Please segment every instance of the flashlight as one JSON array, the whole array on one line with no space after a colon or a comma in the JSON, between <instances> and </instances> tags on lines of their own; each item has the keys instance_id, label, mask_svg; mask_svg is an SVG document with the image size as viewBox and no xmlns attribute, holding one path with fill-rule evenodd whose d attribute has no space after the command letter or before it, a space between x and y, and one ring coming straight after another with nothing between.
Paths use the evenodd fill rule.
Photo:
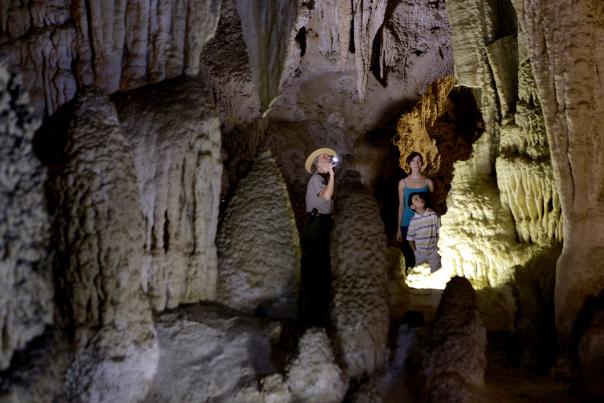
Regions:
<instances>
[{"instance_id":1,"label":"flashlight","mask_svg":"<svg viewBox=\"0 0 604 403\"><path fill-rule=\"evenodd\" d=\"M335 156L332 156L331 161L332 165L335 165L333 166L337 165L338 161L339 161L337 156L333 155Z\"/></svg>"}]
</instances>

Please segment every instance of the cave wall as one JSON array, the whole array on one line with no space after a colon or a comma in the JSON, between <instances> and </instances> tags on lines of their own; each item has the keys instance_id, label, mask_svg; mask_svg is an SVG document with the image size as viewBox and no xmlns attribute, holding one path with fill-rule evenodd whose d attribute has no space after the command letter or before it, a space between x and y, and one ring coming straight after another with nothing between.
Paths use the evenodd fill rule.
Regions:
<instances>
[{"instance_id":1,"label":"cave wall","mask_svg":"<svg viewBox=\"0 0 604 403\"><path fill-rule=\"evenodd\" d=\"M602 240L598 228L602 220L602 187L599 179L602 169L601 149L602 145L600 88L598 69L602 61L602 52L598 47L602 23L602 7L591 2L570 2L512 1L464 2L449 0L446 5L452 28L455 53L455 71L459 84L475 88L485 121L486 133L474 147L474 167L469 176L469 182L495 170L497 188L490 203L501 205L511 216L517 243L510 235L506 243L522 249L521 256L539 245L545 248L563 240L563 249L556 266L555 306L556 322L561 345L569 351L577 348L576 322L585 308L587 297L598 295L604 284L601 272ZM466 169L463 165L456 165L456 179ZM527 259L523 257L517 263L525 266ZM444 239L448 222L444 219ZM450 198L455 195L455 182Z\"/></svg>"},{"instance_id":2,"label":"cave wall","mask_svg":"<svg viewBox=\"0 0 604 403\"><path fill-rule=\"evenodd\" d=\"M157 1L129 2L125 0L95 1L82 0L22 1L5 0L0 6L0 53L6 54L12 68L18 69L23 74L37 115L52 114L60 105L73 98L79 90L87 86L92 86L108 93L135 88L145 84L157 82L184 74L196 75L200 68L200 54L205 44L213 37L220 13L221 0L199 1Z\"/></svg>"},{"instance_id":3,"label":"cave wall","mask_svg":"<svg viewBox=\"0 0 604 403\"><path fill-rule=\"evenodd\" d=\"M545 121L546 132L559 193L561 206L564 213L564 247L557 265L556 288L556 319L561 338L565 342L569 341L575 319L589 295L597 295L604 286L602 263L604 239L599 228L604 219L602 175L604 164L602 157L604 134L601 122L603 104L601 100L602 84L598 74L604 55L601 45L604 16L601 4L588 1L571 2L515 1L521 35L526 41Z\"/></svg>"},{"instance_id":4,"label":"cave wall","mask_svg":"<svg viewBox=\"0 0 604 403\"><path fill-rule=\"evenodd\" d=\"M34 132L41 123L34 115L19 75L9 73L4 65L0 64L0 150L0 203L2 207L0 214L0 292L2 296L0 304L0 332L4 335L0 344L0 371L8 368L14 352L21 349L35 337L43 333L45 326L53 324L53 298L54 288L51 275L49 255L51 218L45 207L44 184L47 175L46 170L34 155L32 143Z\"/></svg>"}]
</instances>

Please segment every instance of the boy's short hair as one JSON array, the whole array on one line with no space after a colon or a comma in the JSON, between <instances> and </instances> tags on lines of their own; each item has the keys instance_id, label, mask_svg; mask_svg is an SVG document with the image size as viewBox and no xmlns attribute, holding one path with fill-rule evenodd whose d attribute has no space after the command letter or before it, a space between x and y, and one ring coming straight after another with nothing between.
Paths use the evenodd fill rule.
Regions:
<instances>
[{"instance_id":1,"label":"boy's short hair","mask_svg":"<svg viewBox=\"0 0 604 403\"><path fill-rule=\"evenodd\" d=\"M426 195L425 192L414 192L410 194L408 198L408 207L410 207L412 206L412 202L413 196L417 195L418 196L427 203Z\"/></svg>"},{"instance_id":2,"label":"boy's short hair","mask_svg":"<svg viewBox=\"0 0 604 403\"><path fill-rule=\"evenodd\" d=\"M424 159L421 153L417 152L418 151L413 151L408 155L406 159L406 163L409 165L412 159L413 159L418 156L421 158L423 164Z\"/></svg>"}]
</instances>

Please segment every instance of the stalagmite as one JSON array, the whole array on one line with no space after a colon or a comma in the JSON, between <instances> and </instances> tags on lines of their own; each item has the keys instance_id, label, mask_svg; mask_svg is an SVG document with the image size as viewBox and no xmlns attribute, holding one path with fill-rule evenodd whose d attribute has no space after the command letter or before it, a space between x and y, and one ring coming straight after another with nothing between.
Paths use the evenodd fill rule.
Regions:
<instances>
[{"instance_id":1,"label":"stalagmite","mask_svg":"<svg viewBox=\"0 0 604 403\"><path fill-rule=\"evenodd\" d=\"M296 355L287 366L287 385L292 394L293 401L314 401L338 403L343 399L348 385L344 375L336 363L329 339L324 329L310 328L304 333L299 342Z\"/></svg>"},{"instance_id":2,"label":"stalagmite","mask_svg":"<svg viewBox=\"0 0 604 403\"><path fill-rule=\"evenodd\" d=\"M331 310L331 317L335 327L339 353L345 365L347 375L354 377L372 373L386 365L386 343L389 320L386 283L387 267L385 234L377 205L368 187L361 184L358 173L350 171L336 190L337 195L335 209L336 213L332 232L331 261L333 300Z\"/></svg>"},{"instance_id":3,"label":"stalagmite","mask_svg":"<svg viewBox=\"0 0 604 403\"><path fill-rule=\"evenodd\" d=\"M476 301L476 295L467 279L460 277L455 277L449 281L440 301L428 343L428 347L424 359L424 372L426 379L426 393L429 401L440 402L448 401L465 402L484 402L488 401L482 389L484 385L484 374L488 363L485 354L487 343L486 331L479 316Z\"/></svg>"},{"instance_id":4,"label":"stalagmite","mask_svg":"<svg viewBox=\"0 0 604 403\"><path fill-rule=\"evenodd\" d=\"M159 311L182 304L214 299L216 294L217 260L215 242L222 169L220 161L220 137L219 123L208 89L198 78L180 78L168 82L139 89L115 98L124 132L132 150L138 183L139 199L144 219L144 287L150 296L154 309Z\"/></svg>"},{"instance_id":5,"label":"stalagmite","mask_svg":"<svg viewBox=\"0 0 604 403\"><path fill-rule=\"evenodd\" d=\"M265 151L257 156L250 170L239 183L221 221L217 239L219 257L218 300L226 305L251 314L257 310L270 316L285 317L295 317L300 267L300 242L285 183L270 152Z\"/></svg>"},{"instance_id":6,"label":"stalagmite","mask_svg":"<svg viewBox=\"0 0 604 403\"><path fill-rule=\"evenodd\" d=\"M66 299L64 309L68 320L67 327L75 333L76 355L67 374L65 389L68 400L96 402L138 400L144 396L156 369L158 354L150 307L142 291L144 229L135 169L130 147L119 124L114 106L105 96L93 93L87 93L78 97L74 118L68 132L64 152L65 165L53 180L53 196L59 207L56 228L60 235L56 263L62 289L58 290Z\"/></svg>"}]
</instances>

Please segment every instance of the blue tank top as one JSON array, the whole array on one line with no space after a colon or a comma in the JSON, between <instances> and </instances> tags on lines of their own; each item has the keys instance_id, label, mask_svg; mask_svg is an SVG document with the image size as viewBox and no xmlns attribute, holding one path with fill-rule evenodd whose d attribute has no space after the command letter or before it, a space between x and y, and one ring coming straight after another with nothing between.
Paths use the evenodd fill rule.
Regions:
<instances>
[{"instance_id":1,"label":"blue tank top","mask_svg":"<svg viewBox=\"0 0 604 403\"><path fill-rule=\"evenodd\" d=\"M411 219L415 213L408 205L408 200L409 196L413 193L429 193L429 188L427 184L427 178L426 181L426 185L420 188L409 188L406 183L406 179L403 179L405 184L403 199L404 205L403 215L402 220L400 226L404 227L408 227Z\"/></svg>"}]
</instances>

